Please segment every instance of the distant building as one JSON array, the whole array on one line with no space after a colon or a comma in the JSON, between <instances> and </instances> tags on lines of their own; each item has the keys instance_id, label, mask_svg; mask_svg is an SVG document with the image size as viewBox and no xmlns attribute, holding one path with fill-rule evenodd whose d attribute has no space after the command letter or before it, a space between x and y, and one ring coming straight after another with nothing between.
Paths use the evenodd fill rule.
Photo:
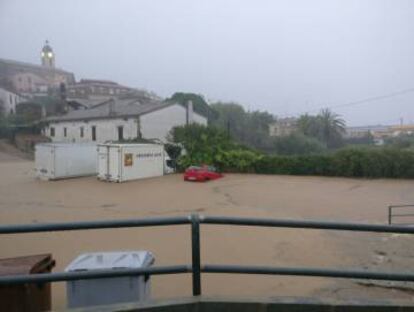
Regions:
<instances>
[{"instance_id":1,"label":"distant building","mask_svg":"<svg viewBox=\"0 0 414 312\"><path fill-rule=\"evenodd\" d=\"M390 126L382 125L372 125L370 126L365 126L347 127L345 130L345 138L361 138L367 136L368 134L374 136L374 138L377 137L381 137L390 135Z\"/></svg>"},{"instance_id":2,"label":"distant building","mask_svg":"<svg viewBox=\"0 0 414 312\"><path fill-rule=\"evenodd\" d=\"M46 40L45 44L42 49L41 54L41 62L43 67L54 68L55 68L55 56L53 50L49 44L50 43Z\"/></svg>"},{"instance_id":3,"label":"distant building","mask_svg":"<svg viewBox=\"0 0 414 312\"><path fill-rule=\"evenodd\" d=\"M0 85L19 93L28 96L39 95L43 95L52 90L57 90L62 84L67 85L75 83L75 78L74 74L55 67L55 55L47 40L41 51L41 65L37 65L33 64L10 60L0 59Z\"/></svg>"},{"instance_id":4,"label":"distant building","mask_svg":"<svg viewBox=\"0 0 414 312\"><path fill-rule=\"evenodd\" d=\"M293 117L289 117L291 118L283 118L277 119L277 121L272 124L269 125L269 135L272 136L276 137L283 136L287 136L289 135L297 130L297 118Z\"/></svg>"},{"instance_id":5,"label":"distant building","mask_svg":"<svg viewBox=\"0 0 414 312\"><path fill-rule=\"evenodd\" d=\"M361 138L371 134L373 138L376 145L380 145L384 144L384 139L391 137L397 137L401 135L414 135L414 125L390 125L386 126L382 125L367 126L353 127L346 127L346 133L345 138Z\"/></svg>"},{"instance_id":6,"label":"distant building","mask_svg":"<svg viewBox=\"0 0 414 312\"><path fill-rule=\"evenodd\" d=\"M44 119L43 134L55 142L101 142L127 140L139 138L150 139L156 139L165 142L170 131L174 126L184 125L188 123L196 123L207 125L207 118L194 112L191 103L186 107L180 104L174 103L168 103L156 100L147 99L143 100L128 98L130 99L112 99L104 101L87 109L72 111L64 115L58 116L52 116Z\"/></svg>"},{"instance_id":7,"label":"distant building","mask_svg":"<svg viewBox=\"0 0 414 312\"><path fill-rule=\"evenodd\" d=\"M19 94L11 90L9 90L3 87L0 87L0 115L6 116L15 113L17 104L18 104L27 100Z\"/></svg>"},{"instance_id":8,"label":"distant building","mask_svg":"<svg viewBox=\"0 0 414 312\"><path fill-rule=\"evenodd\" d=\"M391 126L389 130L390 131L392 136L406 135L410 135L414 134L414 124L409 124L405 125L399 125Z\"/></svg>"},{"instance_id":9,"label":"distant building","mask_svg":"<svg viewBox=\"0 0 414 312\"><path fill-rule=\"evenodd\" d=\"M95 99L109 98L117 96L126 94L135 90L111 81L103 80L82 79L78 82L67 86L66 91L68 98Z\"/></svg>"}]
</instances>

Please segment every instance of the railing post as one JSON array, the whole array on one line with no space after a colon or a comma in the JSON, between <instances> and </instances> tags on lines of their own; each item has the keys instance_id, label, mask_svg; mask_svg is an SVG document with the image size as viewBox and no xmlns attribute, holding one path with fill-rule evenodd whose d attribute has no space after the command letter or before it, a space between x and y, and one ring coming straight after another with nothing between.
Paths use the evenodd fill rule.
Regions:
<instances>
[{"instance_id":1,"label":"railing post","mask_svg":"<svg viewBox=\"0 0 414 312\"><path fill-rule=\"evenodd\" d=\"M191 224L192 246L192 278L193 292L193 296L197 296L201 295L201 270L200 265L201 267L200 260L200 224L198 215L194 214L195 215L191 215Z\"/></svg>"},{"instance_id":2,"label":"railing post","mask_svg":"<svg viewBox=\"0 0 414 312\"><path fill-rule=\"evenodd\" d=\"M391 221L392 217L392 206L388 206L388 224L391 225L392 219Z\"/></svg>"}]
</instances>

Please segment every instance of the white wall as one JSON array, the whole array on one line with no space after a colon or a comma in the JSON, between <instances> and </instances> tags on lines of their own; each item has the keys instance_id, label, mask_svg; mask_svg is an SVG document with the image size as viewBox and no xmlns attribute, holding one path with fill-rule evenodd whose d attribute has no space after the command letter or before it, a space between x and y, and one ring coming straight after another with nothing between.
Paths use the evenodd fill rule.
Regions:
<instances>
[{"instance_id":1,"label":"white wall","mask_svg":"<svg viewBox=\"0 0 414 312\"><path fill-rule=\"evenodd\" d=\"M194 112L192 118L193 118L193 122L196 123L207 126L208 123L207 118Z\"/></svg>"},{"instance_id":2,"label":"white wall","mask_svg":"<svg viewBox=\"0 0 414 312\"><path fill-rule=\"evenodd\" d=\"M142 137L149 139L153 139L156 138L164 142L165 142L169 132L175 126L186 125L186 108L180 105L176 104L175 105L171 105L164 108L141 116L140 120Z\"/></svg>"},{"instance_id":3,"label":"white wall","mask_svg":"<svg viewBox=\"0 0 414 312\"><path fill-rule=\"evenodd\" d=\"M0 88L0 105L1 105L0 109L5 115L14 114L16 111L16 105L21 102L25 100L23 98L17 94L6 90L2 88Z\"/></svg>"},{"instance_id":4,"label":"white wall","mask_svg":"<svg viewBox=\"0 0 414 312\"><path fill-rule=\"evenodd\" d=\"M120 118L114 119L107 119L83 121L55 122L51 122L48 126L43 129L46 136L52 139L53 142L92 142L92 127L96 126L96 142L101 143L112 140L117 141L118 139L118 126L123 126L123 135L124 139L132 139L137 137L138 130L137 127L137 119L132 117L125 120ZM51 130L52 126L55 130L55 136L51 137ZM84 134L81 138L81 126L84 130ZM67 133L66 138L64 135L64 128L66 128Z\"/></svg>"},{"instance_id":5,"label":"white wall","mask_svg":"<svg viewBox=\"0 0 414 312\"><path fill-rule=\"evenodd\" d=\"M133 139L138 137L138 125L140 125L141 136L146 139L158 139L165 142L170 131L174 126L186 125L186 108L180 105L176 104L165 107L165 108L145 114L138 117L132 117L125 119L120 118L93 120L86 121L52 122L43 129L43 133L55 142L92 142L92 126L96 126L96 142L100 143L108 141L118 141L118 126L124 126L124 139ZM193 122L207 125L207 119L199 114L193 113ZM51 136L51 127L55 128L55 137ZM84 127L84 136L80 137L80 128ZM67 128L67 137L64 136L64 128Z\"/></svg>"}]
</instances>

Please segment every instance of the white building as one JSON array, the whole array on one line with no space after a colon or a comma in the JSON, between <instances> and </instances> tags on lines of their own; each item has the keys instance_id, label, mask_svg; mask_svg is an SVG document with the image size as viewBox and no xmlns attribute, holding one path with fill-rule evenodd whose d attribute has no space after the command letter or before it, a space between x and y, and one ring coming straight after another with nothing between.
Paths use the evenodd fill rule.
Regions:
<instances>
[{"instance_id":1,"label":"white building","mask_svg":"<svg viewBox=\"0 0 414 312\"><path fill-rule=\"evenodd\" d=\"M41 65L33 64L12 60L0 59L0 79L17 92L26 96L45 95L50 90L59 89L61 84L68 85L75 83L75 79L74 74L55 67L55 54L47 41L46 42L41 51Z\"/></svg>"},{"instance_id":2,"label":"white building","mask_svg":"<svg viewBox=\"0 0 414 312\"><path fill-rule=\"evenodd\" d=\"M273 137L278 137L287 136L296 131L297 129L297 118L293 117L289 117L291 118L282 118L278 119L273 123L269 125L269 135Z\"/></svg>"},{"instance_id":3,"label":"white building","mask_svg":"<svg viewBox=\"0 0 414 312\"><path fill-rule=\"evenodd\" d=\"M0 87L0 114L5 116L16 113L16 105L26 100L25 98L14 92L3 87Z\"/></svg>"},{"instance_id":4,"label":"white building","mask_svg":"<svg viewBox=\"0 0 414 312\"><path fill-rule=\"evenodd\" d=\"M119 141L139 138L150 139L156 139L166 142L170 130L175 126L180 126L189 123L196 123L207 125L207 118L193 111L193 107L191 103L186 107L176 103L168 103L152 100L143 101L138 99L111 99L94 106L88 109L71 111L65 115L59 116L52 116L45 119L45 125L42 132L54 142L91 142L95 141L99 143L110 141Z\"/></svg>"}]
</instances>

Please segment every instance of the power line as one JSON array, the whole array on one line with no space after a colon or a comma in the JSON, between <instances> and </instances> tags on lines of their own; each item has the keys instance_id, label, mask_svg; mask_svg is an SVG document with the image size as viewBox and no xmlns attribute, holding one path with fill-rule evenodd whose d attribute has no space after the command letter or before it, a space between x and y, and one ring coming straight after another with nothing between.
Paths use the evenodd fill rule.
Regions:
<instances>
[{"instance_id":1,"label":"power line","mask_svg":"<svg viewBox=\"0 0 414 312\"><path fill-rule=\"evenodd\" d=\"M382 95L370 97L359 100L354 101L342 104L326 107L316 109L308 110L306 113L312 112L319 111L324 108L332 109L337 108L347 107L359 105L386 99L395 97L401 95L414 92L414 88L407 88L409 89L405 89L398 91Z\"/></svg>"}]
</instances>

